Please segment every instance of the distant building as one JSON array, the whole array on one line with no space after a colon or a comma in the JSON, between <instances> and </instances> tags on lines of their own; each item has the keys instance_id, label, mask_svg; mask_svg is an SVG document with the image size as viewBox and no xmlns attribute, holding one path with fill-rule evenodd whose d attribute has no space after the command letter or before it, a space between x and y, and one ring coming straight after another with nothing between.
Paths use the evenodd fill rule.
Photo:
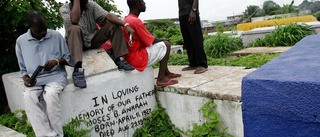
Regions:
<instances>
[{"instance_id":1,"label":"distant building","mask_svg":"<svg viewBox=\"0 0 320 137\"><path fill-rule=\"evenodd\" d=\"M237 14L239 15L227 16L227 21L228 23L226 24L237 24L241 23L241 20L244 15L242 14Z\"/></svg>"}]
</instances>

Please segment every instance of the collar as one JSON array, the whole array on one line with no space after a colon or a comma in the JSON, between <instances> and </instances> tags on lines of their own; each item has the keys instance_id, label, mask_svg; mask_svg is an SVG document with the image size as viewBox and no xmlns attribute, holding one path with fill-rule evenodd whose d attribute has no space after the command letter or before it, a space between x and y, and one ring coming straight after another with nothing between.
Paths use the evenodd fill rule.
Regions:
<instances>
[{"instance_id":1,"label":"collar","mask_svg":"<svg viewBox=\"0 0 320 137\"><path fill-rule=\"evenodd\" d=\"M29 41L34 40L38 40L31 35L31 30L29 29L28 28L27 37L28 42ZM45 37L37 41L42 41L51 37L51 32L48 28L47 31L47 33Z\"/></svg>"},{"instance_id":2,"label":"collar","mask_svg":"<svg viewBox=\"0 0 320 137\"><path fill-rule=\"evenodd\" d=\"M133 14L130 14L125 17L134 17L139 18L137 16Z\"/></svg>"}]
</instances>

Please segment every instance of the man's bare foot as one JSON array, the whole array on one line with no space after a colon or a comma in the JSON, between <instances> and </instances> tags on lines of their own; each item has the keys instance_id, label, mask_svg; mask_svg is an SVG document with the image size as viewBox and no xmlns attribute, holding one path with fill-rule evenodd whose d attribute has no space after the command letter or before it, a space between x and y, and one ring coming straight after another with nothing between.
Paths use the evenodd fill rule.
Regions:
<instances>
[{"instance_id":1,"label":"man's bare foot","mask_svg":"<svg viewBox=\"0 0 320 137\"><path fill-rule=\"evenodd\" d=\"M180 77L183 75L175 73L171 73L168 75L165 76L170 79Z\"/></svg>"}]
</instances>

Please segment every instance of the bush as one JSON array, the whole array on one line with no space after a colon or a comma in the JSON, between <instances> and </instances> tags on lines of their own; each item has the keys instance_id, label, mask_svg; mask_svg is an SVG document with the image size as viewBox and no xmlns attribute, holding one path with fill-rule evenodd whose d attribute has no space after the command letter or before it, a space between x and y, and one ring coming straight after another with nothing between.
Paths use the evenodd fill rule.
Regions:
<instances>
[{"instance_id":1,"label":"bush","mask_svg":"<svg viewBox=\"0 0 320 137\"><path fill-rule=\"evenodd\" d=\"M28 137L36 137L34 131L33 131L31 123L27 123L27 116L24 110L17 110L13 113L6 113L0 116L0 124L7 127L12 129L27 136ZM83 137L93 129L86 129L80 128L80 125L83 124L88 124L88 122L83 120L74 120L63 126L63 130L64 136L69 137ZM22 114L21 119L20 119L15 116L19 113L21 113Z\"/></svg>"},{"instance_id":2,"label":"bush","mask_svg":"<svg viewBox=\"0 0 320 137\"><path fill-rule=\"evenodd\" d=\"M213 58L219 58L223 57L228 53L238 50L243 48L242 40L243 39L239 37L235 37L229 34L224 34L218 33L217 35L207 36L204 37L204 49L207 55Z\"/></svg>"},{"instance_id":3,"label":"bush","mask_svg":"<svg viewBox=\"0 0 320 137\"><path fill-rule=\"evenodd\" d=\"M272 32L268 34L263 38L258 38L253 41L254 42L249 43L249 47L267 47L286 46L292 46L305 37L314 33L314 32L309 26L305 24L301 25L296 23L290 23L286 25L277 25L275 30Z\"/></svg>"}]
</instances>

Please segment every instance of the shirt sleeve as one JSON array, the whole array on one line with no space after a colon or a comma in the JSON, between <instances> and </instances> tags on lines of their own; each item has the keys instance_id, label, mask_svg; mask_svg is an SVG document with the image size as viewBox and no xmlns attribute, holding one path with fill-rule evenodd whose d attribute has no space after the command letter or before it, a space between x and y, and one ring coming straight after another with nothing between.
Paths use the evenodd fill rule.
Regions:
<instances>
[{"instance_id":1,"label":"shirt sleeve","mask_svg":"<svg viewBox=\"0 0 320 137\"><path fill-rule=\"evenodd\" d=\"M148 31L145 26L141 21L141 23L139 22L136 30L134 31L136 31L135 34L139 36L139 37L146 47L152 46L151 45L153 42L155 38L155 37L151 35L149 31Z\"/></svg>"},{"instance_id":2,"label":"shirt sleeve","mask_svg":"<svg viewBox=\"0 0 320 137\"><path fill-rule=\"evenodd\" d=\"M65 59L69 66L73 66L70 55L68 47L65 40L60 33L58 33L59 37L58 35L59 40L61 52L61 56L62 56L61 58Z\"/></svg>"},{"instance_id":3,"label":"shirt sleeve","mask_svg":"<svg viewBox=\"0 0 320 137\"><path fill-rule=\"evenodd\" d=\"M94 16L94 18L96 22L100 22L102 23L106 21L106 15L110 13L105 10L99 5L95 2L91 2L89 6L88 5L89 10L93 10Z\"/></svg>"},{"instance_id":4,"label":"shirt sleeve","mask_svg":"<svg viewBox=\"0 0 320 137\"><path fill-rule=\"evenodd\" d=\"M27 75L27 71L26 68L22 54L20 42L20 41L19 37L16 42L16 46L15 51L16 49L16 55L18 60L18 64L20 69L21 77L24 77L22 76Z\"/></svg>"}]
</instances>

